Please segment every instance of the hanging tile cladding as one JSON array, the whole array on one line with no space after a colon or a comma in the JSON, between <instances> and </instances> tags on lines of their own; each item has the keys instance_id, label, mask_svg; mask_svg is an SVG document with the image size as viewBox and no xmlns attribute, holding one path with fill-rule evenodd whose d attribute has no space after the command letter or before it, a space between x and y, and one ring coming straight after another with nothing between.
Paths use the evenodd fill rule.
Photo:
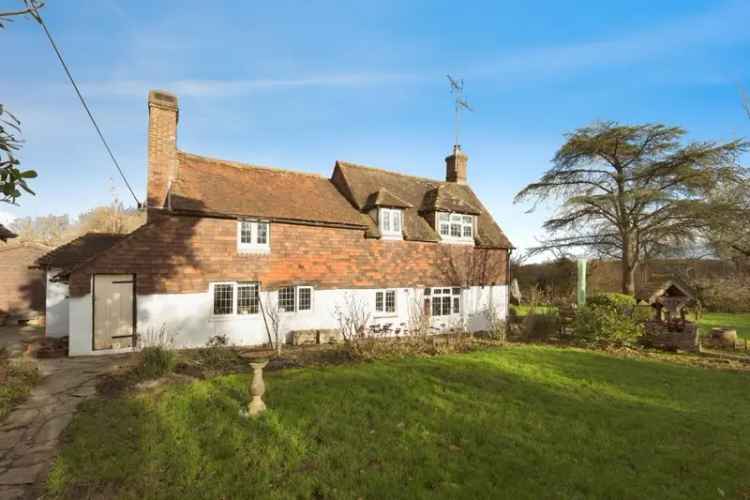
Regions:
<instances>
[{"instance_id":1,"label":"hanging tile cladding","mask_svg":"<svg viewBox=\"0 0 750 500\"><path fill-rule=\"evenodd\" d=\"M386 241L365 239L362 230L279 223L271 224L271 251L268 255L238 254L236 238L236 220L181 216L164 216L140 228L105 252L74 270L70 278L70 291L72 296L81 296L90 292L90 276L94 273L133 273L137 275L137 294L205 292L212 281L260 281L266 290L289 284L311 284L321 289L500 284L506 284L507 250L477 248L416 241Z\"/></svg>"}]
</instances>

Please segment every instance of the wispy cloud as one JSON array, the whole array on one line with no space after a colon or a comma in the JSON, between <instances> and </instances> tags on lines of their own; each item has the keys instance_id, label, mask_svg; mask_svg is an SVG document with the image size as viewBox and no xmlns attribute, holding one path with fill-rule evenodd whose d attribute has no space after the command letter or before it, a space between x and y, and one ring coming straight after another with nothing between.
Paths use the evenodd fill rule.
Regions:
<instances>
[{"instance_id":1,"label":"wispy cloud","mask_svg":"<svg viewBox=\"0 0 750 500\"><path fill-rule=\"evenodd\" d=\"M150 88L165 88L182 96L201 97L232 97L261 91L295 87L358 87L399 83L421 80L419 76L412 74L386 73L354 73L350 74L319 76L312 76L296 78L262 79L217 79L201 80L195 79L169 80L137 80L86 82L81 85L88 95L96 95L143 96Z\"/></svg>"}]
</instances>

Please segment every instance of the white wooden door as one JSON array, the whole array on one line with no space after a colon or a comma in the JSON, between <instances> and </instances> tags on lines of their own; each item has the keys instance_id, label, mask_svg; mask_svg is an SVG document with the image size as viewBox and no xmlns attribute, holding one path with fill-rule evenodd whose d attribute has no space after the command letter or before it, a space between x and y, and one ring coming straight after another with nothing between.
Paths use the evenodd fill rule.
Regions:
<instances>
[{"instance_id":1,"label":"white wooden door","mask_svg":"<svg viewBox=\"0 0 750 500\"><path fill-rule=\"evenodd\" d=\"M134 329L134 297L133 293L134 285L133 275L120 275L98 274L94 276L94 333L93 346L94 350L133 347Z\"/></svg>"}]
</instances>

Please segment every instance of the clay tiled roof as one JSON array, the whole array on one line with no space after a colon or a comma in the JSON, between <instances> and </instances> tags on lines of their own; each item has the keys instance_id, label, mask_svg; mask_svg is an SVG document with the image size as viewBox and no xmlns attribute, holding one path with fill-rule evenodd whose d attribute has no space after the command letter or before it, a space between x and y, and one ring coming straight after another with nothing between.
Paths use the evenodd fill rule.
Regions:
<instances>
[{"instance_id":1,"label":"clay tiled roof","mask_svg":"<svg viewBox=\"0 0 750 500\"><path fill-rule=\"evenodd\" d=\"M655 276L640 286L636 293L636 299L639 301L644 301L652 304L660 295L664 294L667 290L673 286L675 287L692 300L696 300L696 291L682 279L677 276L669 274L661 274Z\"/></svg>"},{"instance_id":2,"label":"clay tiled roof","mask_svg":"<svg viewBox=\"0 0 750 500\"><path fill-rule=\"evenodd\" d=\"M236 216L261 217L276 220L302 221L363 227L367 225L362 216L338 191L330 180L318 175L256 166L208 158L182 152L178 154L179 166L178 178L172 185L169 201L172 210Z\"/></svg>"},{"instance_id":3,"label":"clay tiled roof","mask_svg":"<svg viewBox=\"0 0 750 500\"><path fill-rule=\"evenodd\" d=\"M412 207L413 205L403 200L384 188L383 188L374 193L369 197L365 208L378 207L385 207L408 208Z\"/></svg>"},{"instance_id":4,"label":"clay tiled roof","mask_svg":"<svg viewBox=\"0 0 750 500\"><path fill-rule=\"evenodd\" d=\"M460 185L451 183L444 183L426 193L422 206L421 211L426 212L443 211L464 213L474 215L479 215L483 212L464 199L460 190L462 189Z\"/></svg>"},{"instance_id":5,"label":"clay tiled roof","mask_svg":"<svg viewBox=\"0 0 750 500\"><path fill-rule=\"evenodd\" d=\"M487 209L483 206L469 186L407 175L376 168L338 161L334 169L333 180L342 192L358 210L366 210L373 193L385 190L412 206L404 209L404 239L424 241L440 241L439 236L424 216L435 209L461 212L478 215L478 228L477 241L482 246L501 248L512 248L511 244L505 235L495 222ZM378 234L373 220L368 217L370 224L367 234L371 236Z\"/></svg>"},{"instance_id":6,"label":"clay tiled roof","mask_svg":"<svg viewBox=\"0 0 750 500\"><path fill-rule=\"evenodd\" d=\"M0 240L5 241L9 240L7 239L15 238L17 235L11 231L1 224L0 225Z\"/></svg>"},{"instance_id":7,"label":"clay tiled roof","mask_svg":"<svg viewBox=\"0 0 750 500\"><path fill-rule=\"evenodd\" d=\"M126 236L122 234L100 233L87 233L66 244L60 246L41 256L36 262L40 267L58 268L66 270L91 258L99 253L109 249L116 243Z\"/></svg>"}]
</instances>

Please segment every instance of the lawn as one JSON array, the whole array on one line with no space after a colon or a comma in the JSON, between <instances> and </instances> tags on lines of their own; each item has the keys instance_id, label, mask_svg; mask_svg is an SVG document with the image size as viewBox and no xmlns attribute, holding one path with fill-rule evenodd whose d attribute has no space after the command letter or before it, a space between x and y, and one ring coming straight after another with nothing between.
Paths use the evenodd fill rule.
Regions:
<instances>
[{"instance_id":1,"label":"lawn","mask_svg":"<svg viewBox=\"0 0 750 500\"><path fill-rule=\"evenodd\" d=\"M735 498L750 495L750 374L637 359L626 359L586 350L520 345L465 354L330 367L283 370L266 374L268 413L253 421L240 418L239 409L246 404L247 375L233 375L189 383L141 395L86 402L68 430L65 445L47 481L51 498L397 498Z\"/></svg>"},{"instance_id":2,"label":"lawn","mask_svg":"<svg viewBox=\"0 0 750 500\"><path fill-rule=\"evenodd\" d=\"M732 314L734 313L705 313L702 318L698 323L700 328L703 333L708 333L712 327L727 327L736 328L738 337L750 340L750 313Z\"/></svg>"}]
</instances>

